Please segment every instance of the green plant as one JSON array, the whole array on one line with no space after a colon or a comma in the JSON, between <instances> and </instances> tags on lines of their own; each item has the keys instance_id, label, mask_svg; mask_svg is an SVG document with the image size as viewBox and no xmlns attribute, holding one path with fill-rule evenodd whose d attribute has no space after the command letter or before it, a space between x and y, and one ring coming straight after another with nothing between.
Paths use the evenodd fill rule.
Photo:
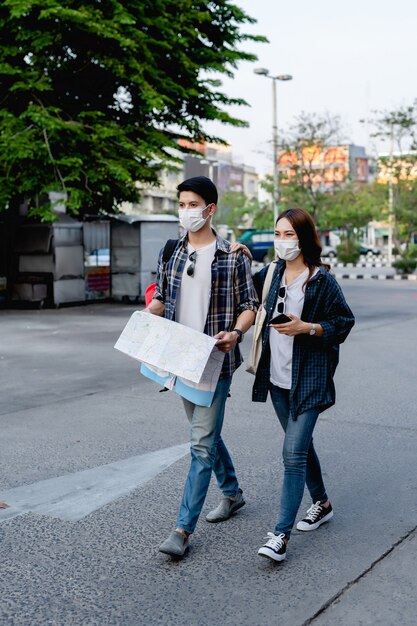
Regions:
<instances>
[{"instance_id":1,"label":"green plant","mask_svg":"<svg viewBox=\"0 0 417 626\"><path fill-rule=\"evenodd\" d=\"M397 273L402 274L411 274L416 270L417 266L417 259L408 259L403 257L403 258L397 260L393 262L393 266L397 271Z\"/></svg>"},{"instance_id":2,"label":"green plant","mask_svg":"<svg viewBox=\"0 0 417 626\"><path fill-rule=\"evenodd\" d=\"M417 259L417 244L411 244L413 245L409 245L403 256L408 259Z\"/></svg>"},{"instance_id":3,"label":"green plant","mask_svg":"<svg viewBox=\"0 0 417 626\"><path fill-rule=\"evenodd\" d=\"M416 270L417 266L417 245L411 245L404 251L400 259L394 261L392 265L396 269L398 274L408 274L412 273Z\"/></svg>"},{"instance_id":4,"label":"green plant","mask_svg":"<svg viewBox=\"0 0 417 626\"><path fill-rule=\"evenodd\" d=\"M360 254L360 246L353 240L349 238L344 238L340 244L336 248L338 260L344 263L355 263L359 260Z\"/></svg>"}]
</instances>

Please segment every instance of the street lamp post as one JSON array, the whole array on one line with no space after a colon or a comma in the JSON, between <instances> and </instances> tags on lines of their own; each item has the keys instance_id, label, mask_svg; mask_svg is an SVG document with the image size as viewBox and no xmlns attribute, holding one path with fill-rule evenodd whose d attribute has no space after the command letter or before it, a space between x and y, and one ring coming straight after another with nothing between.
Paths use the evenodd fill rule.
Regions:
<instances>
[{"instance_id":1,"label":"street lamp post","mask_svg":"<svg viewBox=\"0 0 417 626\"><path fill-rule=\"evenodd\" d=\"M278 215L279 191L279 178L278 155L278 137L277 114L277 106L276 83L277 80L284 81L292 80L292 76L288 74L284 74L275 76L270 75L269 70L265 68L258 68L254 70L254 74L262 75L268 78L272 79L272 96L273 118L273 122L272 126L273 132L273 207L274 223L275 225Z\"/></svg>"}]
</instances>

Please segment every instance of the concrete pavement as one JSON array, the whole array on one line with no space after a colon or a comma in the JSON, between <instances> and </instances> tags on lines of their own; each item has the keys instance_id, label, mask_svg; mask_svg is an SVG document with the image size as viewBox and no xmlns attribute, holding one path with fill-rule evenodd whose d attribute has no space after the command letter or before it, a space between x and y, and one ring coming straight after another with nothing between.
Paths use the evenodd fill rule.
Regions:
<instances>
[{"instance_id":1,"label":"concrete pavement","mask_svg":"<svg viewBox=\"0 0 417 626\"><path fill-rule=\"evenodd\" d=\"M272 530L278 507L282 467L279 456L283 438L269 402L264 405L250 404L251 376L241 369L235 376L224 429L224 437L230 447L248 505L225 524L211 525L200 519L188 558L178 563L158 553L158 545L173 526L189 460L185 456L130 492L74 522L56 518L44 513L28 513L0 523L0 624L40 626L47 624L154 625L234 624L253 626L319 624L414 624L417 611L416 458L417 431L415 397L417 293L415 284L389 281L346 281L342 286L359 322L343 347L337 377L338 403L320 418L315 438L335 513L334 520L312 533L293 532L286 563L275 566L255 555L267 531ZM113 305L94 305L50 311L0 311L1 435L1 493L125 460L188 442L188 429L179 398L170 393L158 393L158 387L138 375L135 363L112 348L133 307ZM204 509L208 511L218 500L218 491L212 483ZM300 513L310 504L305 496ZM250 344L246 338L242 346L246 353Z\"/></svg>"}]
</instances>

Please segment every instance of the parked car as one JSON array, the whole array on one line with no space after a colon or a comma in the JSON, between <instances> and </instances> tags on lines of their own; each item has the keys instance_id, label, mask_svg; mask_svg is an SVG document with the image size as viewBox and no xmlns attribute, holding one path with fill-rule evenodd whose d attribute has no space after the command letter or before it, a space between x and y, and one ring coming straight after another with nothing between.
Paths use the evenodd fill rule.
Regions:
<instances>
[{"instance_id":1,"label":"parked car","mask_svg":"<svg viewBox=\"0 0 417 626\"><path fill-rule=\"evenodd\" d=\"M318 230L318 234L321 246L322 246L322 257L335 258L337 255L337 246L341 243L341 239L339 235L332 230L328 230L322 231Z\"/></svg>"},{"instance_id":2,"label":"parked car","mask_svg":"<svg viewBox=\"0 0 417 626\"><path fill-rule=\"evenodd\" d=\"M337 256L337 252L335 248L333 246L329 245L323 245L322 248L322 252L321 256L323 257L334 258Z\"/></svg>"},{"instance_id":3,"label":"parked car","mask_svg":"<svg viewBox=\"0 0 417 626\"><path fill-rule=\"evenodd\" d=\"M248 230L239 238L239 242L247 246L251 253L254 261L266 263L274 259L274 230Z\"/></svg>"},{"instance_id":4,"label":"parked car","mask_svg":"<svg viewBox=\"0 0 417 626\"><path fill-rule=\"evenodd\" d=\"M380 250L364 244L360 244L360 255L366 255L364 256L371 255L380 255Z\"/></svg>"}]
</instances>

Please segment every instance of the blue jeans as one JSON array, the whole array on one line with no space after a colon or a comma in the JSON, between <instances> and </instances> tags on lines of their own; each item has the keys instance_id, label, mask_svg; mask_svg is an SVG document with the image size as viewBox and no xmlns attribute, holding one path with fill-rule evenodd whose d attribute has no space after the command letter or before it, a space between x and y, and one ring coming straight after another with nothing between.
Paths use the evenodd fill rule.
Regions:
<instances>
[{"instance_id":1,"label":"blue jeans","mask_svg":"<svg viewBox=\"0 0 417 626\"><path fill-rule=\"evenodd\" d=\"M289 390L270 384L270 391L271 397L274 408L285 434L283 448L284 478L281 499L280 510L275 529L276 534L284 533L289 539L303 495L306 483L313 502L324 502L328 500L322 477L320 463L313 445L313 432L318 416L318 412L315 408L300 414L295 421L289 417Z\"/></svg>"},{"instance_id":2,"label":"blue jeans","mask_svg":"<svg viewBox=\"0 0 417 626\"><path fill-rule=\"evenodd\" d=\"M176 527L184 530L191 534L194 530L206 497L212 473L214 471L218 485L225 497L232 497L237 494L239 487L231 458L225 445L220 435L223 423L226 402L232 379L229 377L218 382L211 407L202 407L183 399L187 416L191 426L191 463L184 489L182 501L176 523Z\"/></svg>"}]
</instances>

